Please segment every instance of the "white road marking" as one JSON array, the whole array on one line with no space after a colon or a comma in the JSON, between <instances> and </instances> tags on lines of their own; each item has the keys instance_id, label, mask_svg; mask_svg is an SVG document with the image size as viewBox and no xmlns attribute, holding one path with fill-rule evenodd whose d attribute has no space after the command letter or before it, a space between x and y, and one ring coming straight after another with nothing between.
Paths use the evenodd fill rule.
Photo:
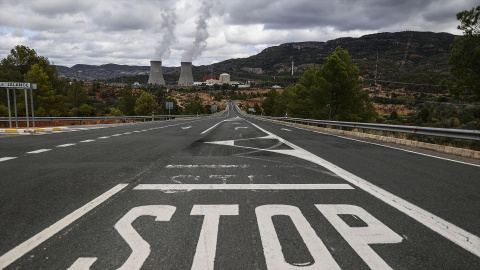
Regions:
<instances>
[{"instance_id":1,"label":"white road marking","mask_svg":"<svg viewBox=\"0 0 480 270\"><path fill-rule=\"evenodd\" d=\"M198 270L206 270L204 269L213 270L214 268L214 264L217 244L220 216L227 215L239 215L239 209L238 205L194 205L191 212L191 215L204 215L202 227L197 245L196 250L191 269Z\"/></svg>"},{"instance_id":2,"label":"white road marking","mask_svg":"<svg viewBox=\"0 0 480 270\"><path fill-rule=\"evenodd\" d=\"M134 207L115 224L115 228L128 244L133 251L125 262L119 269L123 270L140 269L150 253L150 246L138 233L133 227L132 224L139 216L152 216L156 217L155 221L169 221L176 209L176 207L167 205L149 205L145 206ZM76 260L68 270L79 270L90 269L90 267L97 258L89 258L81 257Z\"/></svg>"},{"instance_id":3,"label":"white road marking","mask_svg":"<svg viewBox=\"0 0 480 270\"><path fill-rule=\"evenodd\" d=\"M49 151L52 149L40 149L38 150L27 152L27 154L35 154Z\"/></svg>"},{"instance_id":4,"label":"white road marking","mask_svg":"<svg viewBox=\"0 0 480 270\"><path fill-rule=\"evenodd\" d=\"M192 127L190 126L186 127L180 127L185 130L186 129L190 129Z\"/></svg>"},{"instance_id":5,"label":"white road marking","mask_svg":"<svg viewBox=\"0 0 480 270\"><path fill-rule=\"evenodd\" d=\"M402 242L403 238L362 208L354 205L347 205L317 204L316 207L335 228L371 269L377 269L382 270L393 269L368 245L373 244L385 244L389 243L393 244ZM345 214L353 215L357 218L358 217L369 226L364 227L351 227L345 223L339 215Z\"/></svg>"},{"instance_id":6,"label":"white road marking","mask_svg":"<svg viewBox=\"0 0 480 270\"><path fill-rule=\"evenodd\" d=\"M324 167L347 181L409 216L427 227L443 236L463 248L480 257L480 238L441 218L393 194L381 188L376 186L365 180L309 152L262 128L248 121L247 121L260 130L268 134L267 138L274 138L291 147L293 150L274 150L264 149L268 151L288 155L309 161Z\"/></svg>"},{"instance_id":7,"label":"white road marking","mask_svg":"<svg viewBox=\"0 0 480 270\"><path fill-rule=\"evenodd\" d=\"M255 210L267 267L269 269L297 269L300 267L306 269L341 269L336 262L330 253L327 248L298 208L290 205L263 205L257 207ZM308 266L291 266L285 259L279 239L272 220L273 216L280 216L288 216L293 223L314 260L315 264Z\"/></svg>"},{"instance_id":8,"label":"white road marking","mask_svg":"<svg viewBox=\"0 0 480 270\"><path fill-rule=\"evenodd\" d=\"M111 136L113 137L122 136L124 134L115 134L113 135Z\"/></svg>"},{"instance_id":9,"label":"white road marking","mask_svg":"<svg viewBox=\"0 0 480 270\"><path fill-rule=\"evenodd\" d=\"M235 130L243 129L247 129L249 127L235 127Z\"/></svg>"},{"instance_id":10,"label":"white road marking","mask_svg":"<svg viewBox=\"0 0 480 270\"><path fill-rule=\"evenodd\" d=\"M191 179L195 181L198 181L200 178L200 176L190 175L176 175L171 177L172 181L177 183L181 184L182 182L176 179Z\"/></svg>"},{"instance_id":11,"label":"white road marking","mask_svg":"<svg viewBox=\"0 0 480 270\"><path fill-rule=\"evenodd\" d=\"M96 140L90 139L89 139L87 140L79 141L83 143L92 142Z\"/></svg>"},{"instance_id":12,"label":"white road marking","mask_svg":"<svg viewBox=\"0 0 480 270\"><path fill-rule=\"evenodd\" d=\"M221 179L223 184L227 184L226 183L229 178L233 178L237 176L235 175L210 175L209 178L212 179Z\"/></svg>"},{"instance_id":13,"label":"white road marking","mask_svg":"<svg viewBox=\"0 0 480 270\"><path fill-rule=\"evenodd\" d=\"M138 217L147 215L156 217L155 221L169 221L176 209L176 207L167 205L149 205L145 206L140 206L132 209L114 225L116 229L129 245L132 250L132 252L125 263L118 269L126 270L135 269L140 269L150 252L150 246L137 232L133 227L132 224Z\"/></svg>"},{"instance_id":14,"label":"white road marking","mask_svg":"<svg viewBox=\"0 0 480 270\"><path fill-rule=\"evenodd\" d=\"M223 122L227 121L228 120L223 120L213 126L209 128L201 133L199 134L202 135L213 129L218 125Z\"/></svg>"},{"instance_id":15,"label":"white road marking","mask_svg":"<svg viewBox=\"0 0 480 270\"><path fill-rule=\"evenodd\" d=\"M18 157L2 157L4 158L0 158L0 162L11 160L16 158Z\"/></svg>"},{"instance_id":16,"label":"white road marking","mask_svg":"<svg viewBox=\"0 0 480 270\"><path fill-rule=\"evenodd\" d=\"M90 269L93 264L97 259L96 257L81 257L76 260L73 265L72 265L66 270L85 270Z\"/></svg>"},{"instance_id":17,"label":"white road marking","mask_svg":"<svg viewBox=\"0 0 480 270\"><path fill-rule=\"evenodd\" d=\"M111 137L109 136L105 136L101 137L98 137L98 139L106 139Z\"/></svg>"},{"instance_id":18,"label":"white road marking","mask_svg":"<svg viewBox=\"0 0 480 270\"><path fill-rule=\"evenodd\" d=\"M480 167L480 165L461 161L456 160L427 154L414 151L395 147L381 144L352 138L342 136L314 130L293 126L281 123L274 123L281 125L291 127L297 129L311 132L320 134L327 135L344 139L363 143L374 145L391 149L393 149L406 152L420 155L438 159L454 162L466 165L472 165L470 166ZM267 120L258 120L266 122L265 121Z\"/></svg>"},{"instance_id":19,"label":"white road marking","mask_svg":"<svg viewBox=\"0 0 480 270\"><path fill-rule=\"evenodd\" d=\"M55 147L61 147L59 148L67 147L75 145L75 143L70 143L66 144L58 145Z\"/></svg>"},{"instance_id":20,"label":"white road marking","mask_svg":"<svg viewBox=\"0 0 480 270\"><path fill-rule=\"evenodd\" d=\"M54 235L62 230L87 213L99 205L107 200L127 186L129 184L119 184L114 187L101 195L65 217L55 223L19 245L9 251L0 257L0 270L6 267Z\"/></svg>"},{"instance_id":21,"label":"white road marking","mask_svg":"<svg viewBox=\"0 0 480 270\"><path fill-rule=\"evenodd\" d=\"M282 128L280 129L286 131L292 131L290 129Z\"/></svg>"},{"instance_id":22,"label":"white road marking","mask_svg":"<svg viewBox=\"0 0 480 270\"><path fill-rule=\"evenodd\" d=\"M134 133L138 133L142 131L135 130L137 131L133 131Z\"/></svg>"},{"instance_id":23,"label":"white road marking","mask_svg":"<svg viewBox=\"0 0 480 270\"><path fill-rule=\"evenodd\" d=\"M133 190L350 190L354 189L351 185L347 184L139 184Z\"/></svg>"},{"instance_id":24,"label":"white road marking","mask_svg":"<svg viewBox=\"0 0 480 270\"><path fill-rule=\"evenodd\" d=\"M126 132L122 134L127 135L132 134L132 132L131 132Z\"/></svg>"},{"instance_id":25,"label":"white road marking","mask_svg":"<svg viewBox=\"0 0 480 270\"><path fill-rule=\"evenodd\" d=\"M220 168L247 168L250 166L248 165L168 165L164 168L215 168L213 169Z\"/></svg>"}]
</instances>

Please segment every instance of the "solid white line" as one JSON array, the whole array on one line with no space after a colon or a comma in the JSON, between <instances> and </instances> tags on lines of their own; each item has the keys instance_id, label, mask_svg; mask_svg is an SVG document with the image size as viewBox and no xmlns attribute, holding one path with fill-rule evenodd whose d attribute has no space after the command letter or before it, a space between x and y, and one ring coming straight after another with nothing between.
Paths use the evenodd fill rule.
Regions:
<instances>
[{"instance_id":1,"label":"solid white line","mask_svg":"<svg viewBox=\"0 0 480 270\"><path fill-rule=\"evenodd\" d=\"M166 168L245 168L249 167L249 165L167 165Z\"/></svg>"},{"instance_id":2,"label":"solid white line","mask_svg":"<svg viewBox=\"0 0 480 270\"><path fill-rule=\"evenodd\" d=\"M480 257L480 238L445 220L397 196L333 164L301 148L266 130L248 121L246 121L259 129L294 149L295 150L265 150L272 152L279 153L296 157L312 162L327 169L354 185L409 216L417 221L463 248Z\"/></svg>"},{"instance_id":3,"label":"solid white line","mask_svg":"<svg viewBox=\"0 0 480 270\"><path fill-rule=\"evenodd\" d=\"M66 144L58 145L55 147L67 147L75 145L75 143L70 143Z\"/></svg>"},{"instance_id":4,"label":"solid white line","mask_svg":"<svg viewBox=\"0 0 480 270\"><path fill-rule=\"evenodd\" d=\"M228 120L223 120L219 122L206 130L199 134L202 135L206 133L214 128L221 123L226 121Z\"/></svg>"},{"instance_id":5,"label":"solid white line","mask_svg":"<svg viewBox=\"0 0 480 270\"><path fill-rule=\"evenodd\" d=\"M88 140L84 140L79 142L85 143L88 142L92 142L96 140L90 139Z\"/></svg>"},{"instance_id":6,"label":"solid white line","mask_svg":"<svg viewBox=\"0 0 480 270\"><path fill-rule=\"evenodd\" d=\"M286 124L267 121L270 123L277 124L294 128L301 130L308 131L324 135L327 135L340 138L363 143L379 146L383 147L402 151L410 153L416 154L433 158L449 161L471 166L480 167L480 165L475 164L456 160L437 156L432 155L405 149L395 147L381 144L352 138L342 136L328 133L299 127L293 126ZM266 120L260 119L256 119L262 121L267 122Z\"/></svg>"},{"instance_id":7,"label":"solid white line","mask_svg":"<svg viewBox=\"0 0 480 270\"><path fill-rule=\"evenodd\" d=\"M87 213L107 200L127 186L129 184L119 184L114 187L88 203L65 217L55 223L29 239L9 251L0 257L0 270L6 267L54 235L62 230Z\"/></svg>"},{"instance_id":8,"label":"solid white line","mask_svg":"<svg viewBox=\"0 0 480 270\"><path fill-rule=\"evenodd\" d=\"M52 149L40 149L38 150L27 152L27 154L35 154L49 151Z\"/></svg>"},{"instance_id":9,"label":"solid white line","mask_svg":"<svg viewBox=\"0 0 480 270\"><path fill-rule=\"evenodd\" d=\"M0 158L0 162L1 162L5 161L14 159L17 157L2 157L4 158Z\"/></svg>"},{"instance_id":10,"label":"solid white line","mask_svg":"<svg viewBox=\"0 0 480 270\"><path fill-rule=\"evenodd\" d=\"M140 184L133 189L135 190L344 190L355 189L348 184Z\"/></svg>"}]
</instances>

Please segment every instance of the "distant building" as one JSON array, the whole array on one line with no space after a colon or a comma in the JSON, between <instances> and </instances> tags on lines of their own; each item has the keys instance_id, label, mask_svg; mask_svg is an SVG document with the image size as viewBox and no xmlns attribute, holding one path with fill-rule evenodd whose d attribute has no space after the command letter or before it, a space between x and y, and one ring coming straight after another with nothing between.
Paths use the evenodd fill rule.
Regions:
<instances>
[{"instance_id":1,"label":"distant building","mask_svg":"<svg viewBox=\"0 0 480 270\"><path fill-rule=\"evenodd\" d=\"M230 82L230 75L226 73L222 73L219 77L219 82L222 84L226 83L229 84Z\"/></svg>"},{"instance_id":2,"label":"distant building","mask_svg":"<svg viewBox=\"0 0 480 270\"><path fill-rule=\"evenodd\" d=\"M219 77L217 76L207 76L203 77L203 82L207 82L207 80L219 80Z\"/></svg>"}]
</instances>

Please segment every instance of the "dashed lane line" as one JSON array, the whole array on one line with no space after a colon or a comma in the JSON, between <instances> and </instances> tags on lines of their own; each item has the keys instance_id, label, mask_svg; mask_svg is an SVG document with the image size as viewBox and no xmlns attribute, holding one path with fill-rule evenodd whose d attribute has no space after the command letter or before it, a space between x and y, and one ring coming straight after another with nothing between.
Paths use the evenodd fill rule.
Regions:
<instances>
[{"instance_id":1,"label":"dashed lane line","mask_svg":"<svg viewBox=\"0 0 480 270\"><path fill-rule=\"evenodd\" d=\"M4 158L0 158L0 162L11 160L16 158L18 157L2 157Z\"/></svg>"},{"instance_id":2,"label":"dashed lane line","mask_svg":"<svg viewBox=\"0 0 480 270\"><path fill-rule=\"evenodd\" d=\"M96 140L90 139L81 141L79 142L83 143L93 142Z\"/></svg>"},{"instance_id":3,"label":"dashed lane line","mask_svg":"<svg viewBox=\"0 0 480 270\"><path fill-rule=\"evenodd\" d=\"M36 154L49 151L53 149L40 149L38 150L27 152L25 153L29 154Z\"/></svg>"},{"instance_id":4,"label":"dashed lane line","mask_svg":"<svg viewBox=\"0 0 480 270\"><path fill-rule=\"evenodd\" d=\"M73 143L66 143L68 144L57 145L56 147L62 148L72 146L77 144Z\"/></svg>"},{"instance_id":5,"label":"dashed lane line","mask_svg":"<svg viewBox=\"0 0 480 270\"><path fill-rule=\"evenodd\" d=\"M111 137L109 136L101 136L103 137L98 137L98 139L106 139Z\"/></svg>"}]
</instances>

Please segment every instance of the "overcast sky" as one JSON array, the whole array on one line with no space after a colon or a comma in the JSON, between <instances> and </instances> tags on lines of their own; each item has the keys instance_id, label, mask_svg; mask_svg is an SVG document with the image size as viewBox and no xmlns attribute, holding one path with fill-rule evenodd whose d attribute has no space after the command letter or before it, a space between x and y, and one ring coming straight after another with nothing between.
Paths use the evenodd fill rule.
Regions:
<instances>
[{"instance_id":1,"label":"overcast sky","mask_svg":"<svg viewBox=\"0 0 480 270\"><path fill-rule=\"evenodd\" d=\"M315 41L325 41L341 37L357 37L367 34L381 32L395 32L407 30L442 32L461 34L457 29L456 13L478 6L478 0L255 0L151 0L0 0L0 59L5 58L14 46L21 44L34 49L39 55L48 57L50 61L60 65L89 64L97 65L110 63L134 65L148 65L152 58L162 58L164 66L179 66L182 57L193 57L193 65L209 64L232 58L247 57L258 53L267 47L288 42Z\"/></svg>"}]
</instances>

